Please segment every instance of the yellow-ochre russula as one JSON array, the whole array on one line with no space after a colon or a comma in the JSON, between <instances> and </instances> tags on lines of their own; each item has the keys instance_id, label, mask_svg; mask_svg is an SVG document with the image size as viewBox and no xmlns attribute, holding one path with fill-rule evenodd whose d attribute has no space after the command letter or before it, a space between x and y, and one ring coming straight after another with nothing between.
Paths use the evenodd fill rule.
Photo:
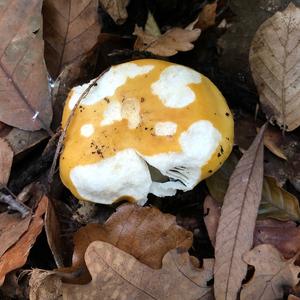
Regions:
<instances>
[{"instance_id":1,"label":"yellow-ochre russula","mask_svg":"<svg viewBox=\"0 0 300 300\"><path fill-rule=\"evenodd\" d=\"M151 193L161 197L174 195L177 190L187 191L193 189L198 183L218 170L232 150L234 129L233 118L224 98L215 85L205 76L187 67L164 61L149 59L144 59L113 66L100 77L77 108L67 131L63 151L60 157L60 176L65 186L79 199L105 204L110 204L124 198L142 205L147 201L147 195ZM63 113L62 127L66 125L67 119L82 93L86 90L90 83L72 88L68 96Z\"/></svg>"}]
</instances>

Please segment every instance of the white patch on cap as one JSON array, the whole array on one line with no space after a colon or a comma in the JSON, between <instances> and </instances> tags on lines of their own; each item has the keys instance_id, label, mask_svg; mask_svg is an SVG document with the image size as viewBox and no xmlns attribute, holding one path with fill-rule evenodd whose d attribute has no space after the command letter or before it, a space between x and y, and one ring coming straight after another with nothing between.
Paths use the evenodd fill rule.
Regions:
<instances>
[{"instance_id":1,"label":"white patch on cap","mask_svg":"<svg viewBox=\"0 0 300 300\"><path fill-rule=\"evenodd\" d=\"M155 131L155 135L160 136L171 136L175 134L177 130L177 124L173 122L157 122L155 125L154 129Z\"/></svg>"},{"instance_id":2,"label":"white patch on cap","mask_svg":"<svg viewBox=\"0 0 300 300\"><path fill-rule=\"evenodd\" d=\"M147 74L155 67L152 65L139 66L134 63L125 63L120 65L111 67L108 71L101 76L97 82L97 85L93 86L90 90L87 97L84 98L81 102L82 105L92 105L100 101L103 101L104 98L113 96L118 88L126 83L128 78L134 78L137 76ZM73 94L69 102L69 109L72 110L82 94L88 87L93 81L93 80L88 83L73 88L72 90Z\"/></svg>"},{"instance_id":3,"label":"white patch on cap","mask_svg":"<svg viewBox=\"0 0 300 300\"><path fill-rule=\"evenodd\" d=\"M123 196L128 196L136 199L139 204L142 205L147 201L147 195L149 192L152 181L150 175L147 165L143 159L138 155L134 149L127 149L119 152L114 156L93 164L77 166L71 170L70 177L80 196L85 199L93 202L107 204L111 204L117 199Z\"/></svg>"},{"instance_id":4,"label":"white patch on cap","mask_svg":"<svg viewBox=\"0 0 300 300\"><path fill-rule=\"evenodd\" d=\"M170 181L163 183L153 182L151 189L151 192L159 196L168 196L174 194L174 191L178 189L185 191L190 190L198 183L201 177L201 169L208 161L219 145L221 138L220 132L209 121L204 120L193 123L187 130L181 134L179 140L183 152L178 153L172 152L159 154L151 156L143 156L147 163L160 171L164 175L170 178Z\"/></svg>"},{"instance_id":5,"label":"white patch on cap","mask_svg":"<svg viewBox=\"0 0 300 300\"><path fill-rule=\"evenodd\" d=\"M171 66L164 69L160 76L159 80L152 84L151 86L153 94L157 95L166 107L176 108L180 108L184 107L188 105L194 101L196 96L192 90L187 86L193 83L197 84L201 82L201 75L197 72L189 68L183 66L175 65L176 66Z\"/></svg>"},{"instance_id":6,"label":"white patch on cap","mask_svg":"<svg viewBox=\"0 0 300 300\"><path fill-rule=\"evenodd\" d=\"M116 101L111 101L107 106L103 114L103 119L100 124L101 124L101 126L111 125L112 124L116 121L120 121L123 119L127 119L128 121L128 125L129 129L133 129L137 128L140 122L141 117L140 116L140 103L137 99L133 98L127 98L126 100L121 103L122 102Z\"/></svg>"},{"instance_id":7,"label":"white patch on cap","mask_svg":"<svg viewBox=\"0 0 300 300\"><path fill-rule=\"evenodd\" d=\"M122 113L121 115L122 106L120 102L118 101L110 101L107 106L104 112L103 113L103 119L100 124L101 124L101 126L111 125L112 124L116 121L121 121L122 119Z\"/></svg>"},{"instance_id":8,"label":"white patch on cap","mask_svg":"<svg viewBox=\"0 0 300 300\"><path fill-rule=\"evenodd\" d=\"M86 124L84 125L80 128L80 132L82 136L86 137L90 137L94 132L94 130L95 130L93 125L91 124Z\"/></svg>"}]
</instances>

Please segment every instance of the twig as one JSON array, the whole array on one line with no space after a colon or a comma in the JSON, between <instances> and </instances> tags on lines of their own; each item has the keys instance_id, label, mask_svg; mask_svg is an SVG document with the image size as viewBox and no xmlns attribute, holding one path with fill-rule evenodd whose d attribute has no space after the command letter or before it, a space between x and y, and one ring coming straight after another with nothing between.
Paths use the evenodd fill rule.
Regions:
<instances>
[{"instance_id":1,"label":"twig","mask_svg":"<svg viewBox=\"0 0 300 300\"><path fill-rule=\"evenodd\" d=\"M48 182L49 186L52 183L56 168L57 161L64 143L65 138L67 130L74 116L76 110L80 103L88 94L91 89L95 85L98 80L107 70L103 71L99 76L94 79L90 85L86 88L77 101L70 114L67 119L65 127L62 131L60 136L58 142L53 161L50 170L48 178Z\"/></svg>"},{"instance_id":2,"label":"twig","mask_svg":"<svg viewBox=\"0 0 300 300\"><path fill-rule=\"evenodd\" d=\"M12 210L16 211L20 213L22 218L24 218L30 214L31 213L31 209L27 206L21 202L20 202L15 198L11 195L7 195L0 193L0 202L3 203L7 204L9 209Z\"/></svg>"}]
</instances>

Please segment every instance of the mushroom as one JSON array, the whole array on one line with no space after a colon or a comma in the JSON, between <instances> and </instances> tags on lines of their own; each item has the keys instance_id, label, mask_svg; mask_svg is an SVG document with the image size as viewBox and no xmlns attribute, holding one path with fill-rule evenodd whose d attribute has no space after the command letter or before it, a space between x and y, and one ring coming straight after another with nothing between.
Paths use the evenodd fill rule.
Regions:
<instances>
[{"instance_id":1,"label":"mushroom","mask_svg":"<svg viewBox=\"0 0 300 300\"><path fill-rule=\"evenodd\" d=\"M193 189L198 183L218 170L231 152L233 143L233 117L222 94L207 77L187 67L165 61L150 59L142 59L113 66L97 80L77 109L67 130L63 151L60 157L60 176L65 186L79 199L98 203L109 204L124 199L143 205L146 201L149 193L162 197L174 195L177 190L187 191ZM90 83L72 88L69 94L63 111L62 127L66 126L67 119L79 98L89 85Z\"/></svg>"}]
</instances>

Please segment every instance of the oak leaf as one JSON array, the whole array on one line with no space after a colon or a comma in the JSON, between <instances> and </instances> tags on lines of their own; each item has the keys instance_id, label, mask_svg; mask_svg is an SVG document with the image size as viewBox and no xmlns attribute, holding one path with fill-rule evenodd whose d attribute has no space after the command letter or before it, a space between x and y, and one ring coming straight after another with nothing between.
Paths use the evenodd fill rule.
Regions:
<instances>
[{"instance_id":1,"label":"oak leaf","mask_svg":"<svg viewBox=\"0 0 300 300\"><path fill-rule=\"evenodd\" d=\"M300 125L300 87L299 83L300 77L299 38L300 14L300 8L298 8L291 2L285 10L277 13L263 23L256 32L251 45L249 57L252 74L259 93L263 109L268 118L275 119L280 126L285 130L292 131Z\"/></svg>"},{"instance_id":2,"label":"oak leaf","mask_svg":"<svg viewBox=\"0 0 300 300\"><path fill-rule=\"evenodd\" d=\"M12 0L2 2L1 9L0 36L1 35L0 58L0 121L15 127L32 131L43 128L50 132L49 128L52 117L52 111L50 95L48 85L47 72L44 60L44 43L42 37L42 18L41 16L42 0L22 1Z\"/></svg>"},{"instance_id":3,"label":"oak leaf","mask_svg":"<svg viewBox=\"0 0 300 300\"><path fill-rule=\"evenodd\" d=\"M100 0L100 3L104 10L109 14L116 24L120 25L124 23L128 17L126 8L129 3L129 0Z\"/></svg>"},{"instance_id":4,"label":"oak leaf","mask_svg":"<svg viewBox=\"0 0 300 300\"><path fill-rule=\"evenodd\" d=\"M9 178L14 154L9 143L5 140L1 138L0 139L0 188L7 185Z\"/></svg>"},{"instance_id":5,"label":"oak leaf","mask_svg":"<svg viewBox=\"0 0 300 300\"><path fill-rule=\"evenodd\" d=\"M46 210L48 201L48 199L45 195L40 201L36 209L35 213L26 233L9 249L8 249L0 259L0 286L3 284L6 274L15 269L22 267L26 262L30 250L39 234L40 234L43 227L43 221L42 217Z\"/></svg>"},{"instance_id":6,"label":"oak leaf","mask_svg":"<svg viewBox=\"0 0 300 300\"><path fill-rule=\"evenodd\" d=\"M294 264L295 258L288 260L283 259L279 252L272 245L263 244L256 247L243 255L243 260L248 264L254 266L255 272L253 277L250 282L243 286L241 293L241 300L255 299L260 300L264 300L283 299L284 291L284 287L294 287L299 281L298 275L300 271L300 267Z\"/></svg>"},{"instance_id":7,"label":"oak leaf","mask_svg":"<svg viewBox=\"0 0 300 300\"><path fill-rule=\"evenodd\" d=\"M137 36L136 43L135 41L134 48L136 50L143 51L147 51L160 56L170 56L174 55L180 51L187 51L192 50L194 46L192 42L196 41L200 35L201 31L200 29L194 28L195 22L193 22L185 28L181 28L175 27L170 29L163 34L159 35L160 36L155 35L151 32L144 31L142 28L136 25L135 29L133 34Z\"/></svg>"},{"instance_id":8,"label":"oak leaf","mask_svg":"<svg viewBox=\"0 0 300 300\"><path fill-rule=\"evenodd\" d=\"M207 282L212 279L213 259L204 259L202 269L199 268L194 265L195 257L193 260L193 264L188 252L174 249L170 251L164 256L161 269L153 269L142 263L127 253L107 243L99 241L95 241L88 246L85 255L85 260L92 277L92 281L85 285L63 284L62 289L64 299L131 299L139 299L143 300L150 299L178 300L201 299L212 299L211 288L207 286Z\"/></svg>"},{"instance_id":9,"label":"oak leaf","mask_svg":"<svg viewBox=\"0 0 300 300\"><path fill-rule=\"evenodd\" d=\"M70 0L57 1L55 0L46 0L43 7L44 27L45 53L45 59L50 74L54 79L59 75L65 65L70 63L83 56L96 45L101 28L98 18L98 11L97 13L98 4L98 0L82 0L84 1Z\"/></svg>"},{"instance_id":10,"label":"oak leaf","mask_svg":"<svg viewBox=\"0 0 300 300\"><path fill-rule=\"evenodd\" d=\"M253 242L253 233L258 209L261 198L263 179L263 138L264 130L266 125L264 125L250 147L244 154L237 166L230 179L229 186L225 196L218 227L216 239L214 277L214 290L216 299L236 299L242 282L247 272L247 266L242 259L242 255L246 252L250 250Z\"/></svg>"},{"instance_id":11,"label":"oak leaf","mask_svg":"<svg viewBox=\"0 0 300 300\"><path fill-rule=\"evenodd\" d=\"M171 249L179 247L183 250L188 250L192 244L192 233L177 225L176 224L175 216L168 214L164 214L154 207L140 207L136 205L125 204L119 207L115 213L108 219L104 225L96 224L89 224L79 230L74 236L74 251L72 265L72 269L60 269L69 272L82 268L86 271L74 282L87 282L90 280L84 262L84 254L89 244L94 241L99 240L107 242L132 255L141 262L153 268L160 268L163 256Z\"/></svg>"}]
</instances>

